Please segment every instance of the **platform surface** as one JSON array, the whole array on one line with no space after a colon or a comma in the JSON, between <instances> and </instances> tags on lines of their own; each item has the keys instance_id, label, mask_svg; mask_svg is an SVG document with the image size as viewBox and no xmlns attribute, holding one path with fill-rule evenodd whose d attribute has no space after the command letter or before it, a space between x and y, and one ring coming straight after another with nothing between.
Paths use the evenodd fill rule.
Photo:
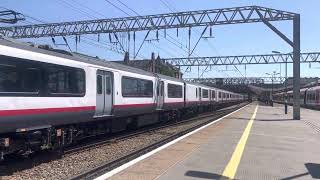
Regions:
<instances>
[{"instance_id":1,"label":"platform surface","mask_svg":"<svg viewBox=\"0 0 320 180\"><path fill-rule=\"evenodd\" d=\"M267 106L254 102L237 112L212 125L205 128L139 162L115 175L109 179L159 179L163 180L172 179L252 179L283 179L287 180L294 179L320 179L320 111L301 109L301 120L292 120L292 111L289 107L289 114L285 116L283 106L277 104L273 107ZM253 112L257 109L256 114Z\"/></svg>"}]
</instances>

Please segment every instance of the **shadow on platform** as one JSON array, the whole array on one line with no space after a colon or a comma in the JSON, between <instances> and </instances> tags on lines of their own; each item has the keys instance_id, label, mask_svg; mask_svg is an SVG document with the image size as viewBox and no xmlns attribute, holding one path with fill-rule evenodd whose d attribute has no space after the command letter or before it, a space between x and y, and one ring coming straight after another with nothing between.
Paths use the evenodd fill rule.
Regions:
<instances>
[{"instance_id":1,"label":"shadow on platform","mask_svg":"<svg viewBox=\"0 0 320 180\"><path fill-rule=\"evenodd\" d=\"M218 180L230 180L230 178L220 175L221 174L212 173L197 171L187 171L185 174L185 176L187 176L195 178L209 179Z\"/></svg>"},{"instance_id":2,"label":"shadow on platform","mask_svg":"<svg viewBox=\"0 0 320 180\"><path fill-rule=\"evenodd\" d=\"M296 121L291 118L286 118L288 119L254 119L254 121L264 121L268 122L268 121L272 122L277 121ZM236 118L236 120L245 120L249 121L251 119L245 118Z\"/></svg>"},{"instance_id":3,"label":"shadow on platform","mask_svg":"<svg viewBox=\"0 0 320 180\"><path fill-rule=\"evenodd\" d=\"M288 177L281 179L282 180L291 180L305 176L309 175L314 179L320 179L320 164L310 163L306 163L305 165L308 171L308 172L303 173Z\"/></svg>"}]
</instances>

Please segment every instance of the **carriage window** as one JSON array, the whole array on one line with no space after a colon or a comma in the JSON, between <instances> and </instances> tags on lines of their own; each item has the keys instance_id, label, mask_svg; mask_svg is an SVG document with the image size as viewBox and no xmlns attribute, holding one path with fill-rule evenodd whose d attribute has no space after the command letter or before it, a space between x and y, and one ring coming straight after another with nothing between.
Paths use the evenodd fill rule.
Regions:
<instances>
[{"instance_id":1,"label":"carriage window","mask_svg":"<svg viewBox=\"0 0 320 180\"><path fill-rule=\"evenodd\" d=\"M211 93L212 93L212 98L215 98L215 91L213 89Z\"/></svg>"},{"instance_id":2,"label":"carriage window","mask_svg":"<svg viewBox=\"0 0 320 180\"><path fill-rule=\"evenodd\" d=\"M5 60L1 60L0 63L0 93L3 94L19 94L23 93L32 94L38 94L40 89L40 82L41 72L39 66L34 63L29 63L25 61L17 61L13 59L11 60L10 58L10 62Z\"/></svg>"},{"instance_id":3,"label":"carriage window","mask_svg":"<svg viewBox=\"0 0 320 180\"><path fill-rule=\"evenodd\" d=\"M60 95L64 94L73 95L80 95L85 93L85 75L84 71L80 69L67 67L63 66L53 65L51 67L51 65L46 68L48 82L47 86L48 92L51 95Z\"/></svg>"},{"instance_id":4,"label":"carriage window","mask_svg":"<svg viewBox=\"0 0 320 180\"><path fill-rule=\"evenodd\" d=\"M102 94L102 77L103 76L99 75L97 77L97 94Z\"/></svg>"},{"instance_id":5,"label":"carriage window","mask_svg":"<svg viewBox=\"0 0 320 180\"><path fill-rule=\"evenodd\" d=\"M122 77L122 96L125 97L152 97L153 95L153 82L149 80L144 80L135 78L127 77Z\"/></svg>"},{"instance_id":6,"label":"carriage window","mask_svg":"<svg viewBox=\"0 0 320 180\"><path fill-rule=\"evenodd\" d=\"M208 98L208 90L203 89L202 92L203 92L202 95L203 93L203 98Z\"/></svg>"},{"instance_id":7,"label":"carriage window","mask_svg":"<svg viewBox=\"0 0 320 180\"><path fill-rule=\"evenodd\" d=\"M4 56L0 56L0 91L1 95L5 95L26 96L40 96L44 97L51 96L80 96L84 96L85 92L85 72L81 69L57 65L18 58Z\"/></svg>"},{"instance_id":8,"label":"carriage window","mask_svg":"<svg viewBox=\"0 0 320 180\"><path fill-rule=\"evenodd\" d=\"M198 96L198 90L197 92L198 88L196 88L196 99Z\"/></svg>"},{"instance_id":9,"label":"carriage window","mask_svg":"<svg viewBox=\"0 0 320 180\"><path fill-rule=\"evenodd\" d=\"M181 85L169 84L168 85L168 98L182 98L182 87Z\"/></svg>"},{"instance_id":10,"label":"carriage window","mask_svg":"<svg viewBox=\"0 0 320 180\"><path fill-rule=\"evenodd\" d=\"M109 95L110 93L111 95L111 89L112 89L111 85L112 83L111 76L105 76L105 84L106 88L105 89L105 93Z\"/></svg>"},{"instance_id":11,"label":"carriage window","mask_svg":"<svg viewBox=\"0 0 320 180\"><path fill-rule=\"evenodd\" d=\"M219 92L219 98L223 97L221 96L221 92Z\"/></svg>"},{"instance_id":12,"label":"carriage window","mask_svg":"<svg viewBox=\"0 0 320 180\"><path fill-rule=\"evenodd\" d=\"M164 83L165 82L161 81L161 87L160 92L161 96L164 96L164 91L163 93L164 89Z\"/></svg>"}]
</instances>

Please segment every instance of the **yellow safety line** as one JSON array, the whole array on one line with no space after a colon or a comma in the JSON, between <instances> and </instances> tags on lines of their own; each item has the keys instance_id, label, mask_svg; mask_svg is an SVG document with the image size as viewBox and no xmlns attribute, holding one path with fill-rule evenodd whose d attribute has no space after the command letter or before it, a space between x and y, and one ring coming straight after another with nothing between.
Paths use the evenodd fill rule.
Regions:
<instances>
[{"instance_id":1,"label":"yellow safety line","mask_svg":"<svg viewBox=\"0 0 320 180\"><path fill-rule=\"evenodd\" d=\"M246 127L245 131L244 131L242 136L238 143L234 152L233 153L231 158L223 172L222 177L226 177L232 179L234 179L236 173L245 147L247 141L256 115L258 109L258 105L257 105L253 114L251 118Z\"/></svg>"}]
</instances>

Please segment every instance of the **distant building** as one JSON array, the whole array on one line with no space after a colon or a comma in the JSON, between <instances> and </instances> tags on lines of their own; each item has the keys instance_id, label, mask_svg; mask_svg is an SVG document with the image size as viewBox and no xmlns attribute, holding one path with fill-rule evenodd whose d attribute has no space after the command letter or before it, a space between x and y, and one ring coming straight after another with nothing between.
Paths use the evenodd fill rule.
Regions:
<instances>
[{"instance_id":1,"label":"distant building","mask_svg":"<svg viewBox=\"0 0 320 180\"><path fill-rule=\"evenodd\" d=\"M182 79L182 75L183 75L178 68L168 63L166 63L163 59L162 61L159 55L158 56L156 59L154 53L152 53L151 59L137 60L130 60L128 54L125 55L124 61L112 61L114 62L124 64L133 67L145 70L151 72L169 76L174 77L180 79Z\"/></svg>"},{"instance_id":2,"label":"distant building","mask_svg":"<svg viewBox=\"0 0 320 180\"><path fill-rule=\"evenodd\" d=\"M312 83L318 82L319 78L317 77L311 77L305 78L307 77L301 77L300 80L300 85L302 86ZM294 78L290 77L286 80L287 82L287 84L288 86L293 85L293 79Z\"/></svg>"}]
</instances>

